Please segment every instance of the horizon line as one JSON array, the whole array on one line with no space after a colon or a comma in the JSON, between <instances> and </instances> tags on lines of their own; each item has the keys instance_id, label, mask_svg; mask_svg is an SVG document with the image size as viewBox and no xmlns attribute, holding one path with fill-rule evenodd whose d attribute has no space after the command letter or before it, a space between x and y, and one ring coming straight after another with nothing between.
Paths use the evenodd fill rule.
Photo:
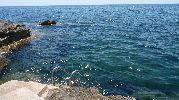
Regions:
<instances>
[{"instance_id":1,"label":"horizon line","mask_svg":"<svg viewBox=\"0 0 179 100\"><path fill-rule=\"evenodd\" d=\"M139 4L141 3L135 3L137 4L133 3L135 4L129 3L130 4L126 3L122 4L123 3L119 4L90 4L92 5L80 4L79 5L77 4L72 5L74 4L65 5L67 4L53 5L0 5L0 7L19 7L17 6L21 7L19 6L26 7L40 7L43 6L41 7L46 6L102 6L115 5L179 5L179 3L145 3L141 4L143 3Z\"/></svg>"}]
</instances>

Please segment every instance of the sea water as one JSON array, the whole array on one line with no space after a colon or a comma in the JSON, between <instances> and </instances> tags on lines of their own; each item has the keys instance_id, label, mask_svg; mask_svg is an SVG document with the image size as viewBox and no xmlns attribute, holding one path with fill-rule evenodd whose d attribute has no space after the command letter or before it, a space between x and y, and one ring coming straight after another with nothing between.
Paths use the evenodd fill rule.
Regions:
<instances>
[{"instance_id":1,"label":"sea water","mask_svg":"<svg viewBox=\"0 0 179 100\"><path fill-rule=\"evenodd\" d=\"M8 65L1 73L1 77L0 81L6 81L14 79L30 81L28 80L34 80L43 83L51 83L51 76L53 68L59 66L68 73L66 73L59 69L54 74L55 83L61 83L66 84L66 80L74 70L78 70L83 76L78 75L74 76L76 80L75 82L80 86L88 87L95 86L100 89L101 93L104 95L118 95L133 96L139 99L160 99L164 100L179 99L179 5L104 5L98 6L52 6L30 7L0 7L0 19L15 23L25 24L27 27L32 29L32 32L37 38L33 40L25 46L13 51L8 57L9 61ZM49 20L48 19L57 21L57 25L51 26L39 26L39 21Z\"/></svg>"}]
</instances>

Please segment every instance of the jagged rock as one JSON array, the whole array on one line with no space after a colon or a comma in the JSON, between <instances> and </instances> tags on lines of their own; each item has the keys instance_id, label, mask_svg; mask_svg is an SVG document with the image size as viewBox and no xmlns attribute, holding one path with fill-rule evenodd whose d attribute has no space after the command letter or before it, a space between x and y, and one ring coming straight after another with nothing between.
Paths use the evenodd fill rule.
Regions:
<instances>
[{"instance_id":1,"label":"jagged rock","mask_svg":"<svg viewBox=\"0 0 179 100\"><path fill-rule=\"evenodd\" d=\"M1 53L4 52L6 52L10 50L8 49L15 48L17 46L19 46L27 41L23 40L26 39L31 36L31 32L30 29L23 27L26 25L14 24L1 21L0 22L0 72L7 64L7 58L6 60L4 56L3 58ZM16 45L13 44L15 43Z\"/></svg>"},{"instance_id":2,"label":"jagged rock","mask_svg":"<svg viewBox=\"0 0 179 100\"><path fill-rule=\"evenodd\" d=\"M16 25L9 23L3 22L5 23L1 22L0 23L0 47L8 45L12 43L20 40L23 39L27 38L31 36L31 32L30 29L22 27L25 25Z\"/></svg>"},{"instance_id":3,"label":"jagged rock","mask_svg":"<svg viewBox=\"0 0 179 100\"><path fill-rule=\"evenodd\" d=\"M15 26L16 28L21 27L25 27L27 25L22 25L18 24Z\"/></svg>"},{"instance_id":4,"label":"jagged rock","mask_svg":"<svg viewBox=\"0 0 179 100\"><path fill-rule=\"evenodd\" d=\"M52 21L48 20L45 20L47 21L42 21L44 22L40 23L40 25L45 26L55 25L57 22L53 20Z\"/></svg>"}]
</instances>

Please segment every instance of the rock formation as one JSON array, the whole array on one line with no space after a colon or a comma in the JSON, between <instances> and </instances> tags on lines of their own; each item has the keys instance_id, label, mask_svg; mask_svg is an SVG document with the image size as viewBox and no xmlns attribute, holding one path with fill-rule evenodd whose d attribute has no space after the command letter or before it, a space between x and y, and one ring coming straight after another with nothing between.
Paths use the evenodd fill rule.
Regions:
<instances>
[{"instance_id":1,"label":"rock formation","mask_svg":"<svg viewBox=\"0 0 179 100\"><path fill-rule=\"evenodd\" d=\"M8 45L14 42L18 41L22 39L24 39L28 37L30 37L31 33L30 29L25 28L24 25L16 25L4 22L0 22L0 47Z\"/></svg>"},{"instance_id":2,"label":"rock formation","mask_svg":"<svg viewBox=\"0 0 179 100\"><path fill-rule=\"evenodd\" d=\"M31 33L30 29L26 28L25 25L16 25L11 23L3 22L5 21L0 21L0 72L7 64L7 60L3 54L10 51L10 49L17 49L15 48L19 47L27 42L27 37L28 39L31 35Z\"/></svg>"},{"instance_id":3,"label":"rock formation","mask_svg":"<svg viewBox=\"0 0 179 100\"><path fill-rule=\"evenodd\" d=\"M55 25L57 22L53 20L52 21L48 20L45 21L43 21L43 22L39 24L43 26L48 26Z\"/></svg>"}]
</instances>

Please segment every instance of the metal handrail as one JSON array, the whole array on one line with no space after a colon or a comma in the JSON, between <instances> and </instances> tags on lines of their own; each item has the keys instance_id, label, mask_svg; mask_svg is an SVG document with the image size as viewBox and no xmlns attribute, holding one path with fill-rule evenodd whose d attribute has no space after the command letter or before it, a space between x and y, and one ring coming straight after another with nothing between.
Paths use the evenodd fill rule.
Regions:
<instances>
[{"instance_id":1,"label":"metal handrail","mask_svg":"<svg viewBox=\"0 0 179 100\"><path fill-rule=\"evenodd\" d=\"M69 74L67 71L60 66L56 66L58 67L54 67L52 71L51 78L53 86L55 86L54 76L54 72L55 72L59 69L66 73L67 74Z\"/></svg>"},{"instance_id":2,"label":"metal handrail","mask_svg":"<svg viewBox=\"0 0 179 100\"><path fill-rule=\"evenodd\" d=\"M79 70L75 70L71 72L71 74L68 73L63 67L60 66L54 67L51 73L52 73L51 76L51 78L53 86L55 86L54 75L55 72L60 69L60 70L64 72L68 75L71 75L65 79L68 80L67 82L67 86L68 84L71 88L73 86L72 79L73 76L76 72L78 74L85 79L89 86L89 84L88 79L82 74L81 74Z\"/></svg>"},{"instance_id":3,"label":"metal handrail","mask_svg":"<svg viewBox=\"0 0 179 100\"><path fill-rule=\"evenodd\" d=\"M70 75L68 82L68 83L70 87L73 86L72 81L71 80L73 75L76 73L80 75L82 77L87 81L89 80L87 79L86 78L83 74L81 74L79 70L74 70ZM88 83L88 85L89 85L89 84Z\"/></svg>"}]
</instances>

